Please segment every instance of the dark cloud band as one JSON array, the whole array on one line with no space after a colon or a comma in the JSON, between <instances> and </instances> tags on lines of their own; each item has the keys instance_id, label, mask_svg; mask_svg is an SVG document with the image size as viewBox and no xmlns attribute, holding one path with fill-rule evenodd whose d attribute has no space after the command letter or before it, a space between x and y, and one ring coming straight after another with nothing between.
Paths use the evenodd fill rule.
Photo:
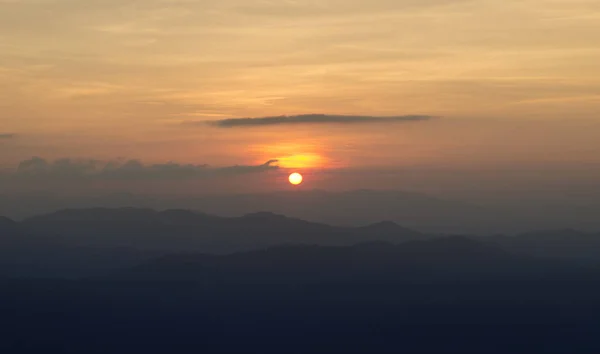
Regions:
<instances>
[{"instance_id":1,"label":"dark cloud band","mask_svg":"<svg viewBox=\"0 0 600 354\"><path fill-rule=\"evenodd\" d=\"M11 139L15 137L17 135L10 133L0 133L0 139Z\"/></svg>"},{"instance_id":2,"label":"dark cloud band","mask_svg":"<svg viewBox=\"0 0 600 354\"><path fill-rule=\"evenodd\" d=\"M137 160L131 160L123 162L103 162L95 160L84 160L62 159L51 162L39 157L34 157L20 163L16 171L3 177L29 178L58 179L84 178L88 179L129 180L162 179L166 180L195 178L214 177L262 172L278 169L277 160L271 160L259 165L239 165L223 167L212 167L208 165L200 165L171 163L147 165Z\"/></svg>"},{"instance_id":3,"label":"dark cloud band","mask_svg":"<svg viewBox=\"0 0 600 354\"><path fill-rule=\"evenodd\" d=\"M335 115L312 114L308 115L281 116L273 117L245 118L234 118L207 122L211 125L222 128L247 127L307 124L360 124L406 122L429 120L434 117L423 115L391 116L389 117L365 116L349 115Z\"/></svg>"}]
</instances>

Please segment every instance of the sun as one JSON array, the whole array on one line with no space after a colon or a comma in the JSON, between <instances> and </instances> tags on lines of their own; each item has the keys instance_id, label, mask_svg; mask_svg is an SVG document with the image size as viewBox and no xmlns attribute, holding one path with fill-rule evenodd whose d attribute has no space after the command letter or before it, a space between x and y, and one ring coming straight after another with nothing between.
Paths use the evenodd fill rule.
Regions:
<instances>
[{"instance_id":1,"label":"sun","mask_svg":"<svg viewBox=\"0 0 600 354\"><path fill-rule=\"evenodd\" d=\"M289 182L293 185L300 185L303 181L303 176L299 173L293 173L289 175Z\"/></svg>"}]
</instances>

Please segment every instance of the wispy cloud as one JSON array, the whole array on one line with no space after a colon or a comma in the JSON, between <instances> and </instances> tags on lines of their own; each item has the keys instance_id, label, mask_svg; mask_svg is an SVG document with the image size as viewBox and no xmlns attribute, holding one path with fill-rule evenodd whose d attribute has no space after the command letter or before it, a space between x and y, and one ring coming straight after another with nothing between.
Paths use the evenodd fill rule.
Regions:
<instances>
[{"instance_id":1,"label":"wispy cloud","mask_svg":"<svg viewBox=\"0 0 600 354\"><path fill-rule=\"evenodd\" d=\"M11 139L15 137L16 137L16 135L11 133L0 133L0 139Z\"/></svg>"},{"instance_id":2,"label":"wispy cloud","mask_svg":"<svg viewBox=\"0 0 600 354\"><path fill-rule=\"evenodd\" d=\"M247 127L282 125L317 124L377 124L386 123L405 122L422 121L430 119L434 117L423 115L389 116L390 117L372 116L343 115L309 114L307 115L279 116L273 117L241 118L235 118L225 119L207 122L190 122L187 124L207 124L222 128Z\"/></svg>"},{"instance_id":3,"label":"wispy cloud","mask_svg":"<svg viewBox=\"0 0 600 354\"><path fill-rule=\"evenodd\" d=\"M105 162L94 160L77 160L65 158L50 162L40 157L34 157L20 163L15 171L3 174L3 177L55 179L74 179L123 180L138 180L157 179L161 180L186 179L213 177L219 177L227 175L236 175L269 171L278 169L277 160L270 160L260 165L240 165L221 167L213 167L205 165L169 163L159 164L145 164L138 160L130 160L122 162L116 161Z\"/></svg>"}]
</instances>

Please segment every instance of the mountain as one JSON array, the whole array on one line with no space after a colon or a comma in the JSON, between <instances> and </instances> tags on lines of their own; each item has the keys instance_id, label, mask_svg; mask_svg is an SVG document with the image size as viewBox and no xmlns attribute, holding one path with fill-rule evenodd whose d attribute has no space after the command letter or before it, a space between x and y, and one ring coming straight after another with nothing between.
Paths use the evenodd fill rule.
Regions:
<instances>
[{"instance_id":1,"label":"mountain","mask_svg":"<svg viewBox=\"0 0 600 354\"><path fill-rule=\"evenodd\" d=\"M0 280L0 317L4 322L2 348L6 353L169 353L205 352L212 353L475 353L571 353L597 353L600 321L600 273L597 267L579 267L559 262L526 259L509 254L496 246L462 237L446 237L434 240L412 241L398 245L376 242L344 247L289 246L225 255L180 254L160 258L102 276L77 280L35 279Z\"/></svg>"},{"instance_id":2,"label":"mountain","mask_svg":"<svg viewBox=\"0 0 600 354\"><path fill-rule=\"evenodd\" d=\"M108 271L120 268L133 266L149 259L163 255L163 252L146 252L134 249L121 247L85 247L45 232L37 233L23 225L6 218L0 218L0 277L78 277L104 273ZM83 233L82 238L87 237Z\"/></svg>"},{"instance_id":3,"label":"mountain","mask_svg":"<svg viewBox=\"0 0 600 354\"><path fill-rule=\"evenodd\" d=\"M600 233L587 233L570 229L563 230L553 230L532 232L520 234L516 236L492 236L487 240L512 253L526 255L532 257L539 257L561 259L573 259L593 261L600 261Z\"/></svg>"},{"instance_id":4,"label":"mountain","mask_svg":"<svg viewBox=\"0 0 600 354\"><path fill-rule=\"evenodd\" d=\"M21 231L18 223L8 218L0 216L0 237L3 237L14 236L20 233L21 233Z\"/></svg>"},{"instance_id":5,"label":"mountain","mask_svg":"<svg viewBox=\"0 0 600 354\"><path fill-rule=\"evenodd\" d=\"M392 221L383 221L376 223L370 224L366 226L357 227L354 231L358 234L369 235L377 235L378 239L399 239L407 241L410 240L414 240L426 238L432 236L421 233L414 230L403 227Z\"/></svg>"},{"instance_id":6,"label":"mountain","mask_svg":"<svg viewBox=\"0 0 600 354\"><path fill-rule=\"evenodd\" d=\"M521 215L505 208L501 209L453 200L441 199L421 194L398 191L360 190L341 192L334 192L318 190L299 190L301 191L227 195L178 196L150 196L127 194L111 194L85 197L41 195L5 195L0 198L0 214L20 219L68 208L77 208L81 209L101 207L108 208L134 207L160 210L173 209L198 210L215 215L234 217L267 210L275 213L305 220L339 226L356 227L376 223L382 220L389 220L409 228L425 232L442 233L479 233L516 232L556 226L554 224L546 225L542 222L532 222Z\"/></svg>"},{"instance_id":7,"label":"mountain","mask_svg":"<svg viewBox=\"0 0 600 354\"><path fill-rule=\"evenodd\" d=\"M0 218L0 239L7 240L0 249L0 317L5 323L0 351L10 353L165 353L169 352L258 353L560 353L599 353L600 326L600 255L597 235L570 230L544 231L514 236L446 236L422 234L389 221L357 227L336 227L267 212L257 212L238 217L219 217L184 210L120 209L65 210L32 218L19 223Z\"/></svg>"},{"instance_id":8,"label":"mountain","mask_svg":"<svg viewBox=\"0 0 600 354\"><path fill-rule=\"evenodd\" d=\"M341 192L333 192L318 190L296 192L280 192L260 194L205 196L188 200L186 205L192 209L201 210L219 215L235 216L259 210L267 210L293 217L327 224L357 227L387 220L397 223L409 228L431 233L476 233L517 231L523 226L518 216L507 212L459 201L446 200L415 193L391 191L360 190Z\"/></svg>"},{"instance_id":9,"label":"mountain","mask_svg":"<svg viewBox=\"0 0 600 354\"><path fill-rule=\"evenodd\" d=\"M254 213L232 218L219 217L182 210L171 210L160 212L149 209L137 209L133 208L111 209L96 208L96 209L67 210L31 218L23 221L22 226L32 233L45 235L62 243L79 246L110 247L131 247L139 249L170 251L231 252L240 250L255 249L284 244L350 245L361 242L376 241L401 242L425 236L421 233L396 226L374 226L356 229L352 228L337 227L301 220L267 212Z\"/></svg>"},{"instance_id":10,"label":"mountain","mask_svg":"<svg viewBox=\"0 0 600 354\"><path fill-rule=\"evenodd\" d=\"M196 281L205 284L233 283L238 284L297 284L341 282L381 282L446 280L465 279L490 279L494 276L512 276L517 278L534 274L541 276L549 270L559 269L564 263L541 260L533 260L513 255L496 246L462 237L447 237L426 241L413 241L398 245L381 242L367 243L346 247L300 246L288 246L269 248L264 250L238 253L227 255L183 254L166 256L115 274L111 279L134 281Z\"/></svg>"},{"instance_id":11,"label":"mountain","mask_svg":"<svg viewBox=\"0 0 600 354\"><path fill-rule=\"evenodd\" d=\"M380 242L406 246L412 241L443 240L443 235L421 233L388 220L359 227L342 227L307 221L269 212L256 212L237 217L223 217L177 209L162 211L139 208L94 208L90 209L70 209L34 217L18 223L6 218L0 218L0 275L27 276L63 276L76 277L105 274L116 269L138 265L154 258L181 253L226 254L245 252L282 246L306 245L338 247L357 245L374 247ZM532 232L515 236L467 236L479 246L485 245L499 249L512 256L557 259L589 263L600 262L600 235L570 230ZM459 243L452 243L443 248L449 250ZM319 249L315 256L326 251Z\"/></svg>"}]
</instances>

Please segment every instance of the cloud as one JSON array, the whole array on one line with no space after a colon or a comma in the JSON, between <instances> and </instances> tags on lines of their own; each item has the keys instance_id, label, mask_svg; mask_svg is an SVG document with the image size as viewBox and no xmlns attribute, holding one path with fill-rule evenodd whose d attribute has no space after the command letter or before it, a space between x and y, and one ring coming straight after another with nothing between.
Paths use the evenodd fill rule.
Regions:
<instances>
[{"instance_id":1,"label":"cloud","mask_svg":"<svg viewBox=\"0 0 600 354\"><path fill-rule=\"evenodd\" d=\"M11 133L0 133L0 140L5 139L11 139L16 137L16 135Z\"/></svg>"},{"instance_id":2,"label":"cloud","mask_svg":"<svg viewBox=\"0 0 600 354\"><path fill-rule=\"evenodd\" d=\"M277 160L271 160L259 165L239 165L223 167L212 167L208 165L180 164L171 162L162 164L145 164L139 160L115 161L104 162L96 160L77 160L65 158L51 162L39 157L34 157L21 162L15 172L8 173L8 177L25 178L62 179L73 178L77 179L104 180L138 180L157 179L164 180L201 178L264 172L278 169Z\"/></svg>"},{"instance_id":3,"label":"cloud","mask_svg":"<svg viewBox=\"0 0 600 354\"><path fill-rule=\"evenodd\" d=\"M423 115L417 115L395 116L386 117L370 116L346 115L310 114L306 115L280 116L272 117L246 118L235 118L225 119L207 122L193 122L190 124L207 124L221 128L248 127L264 126L283 125L313 124L376 124L400 122L422 121L431 119L434 117Z\"/></svg>"}]
</instances>

